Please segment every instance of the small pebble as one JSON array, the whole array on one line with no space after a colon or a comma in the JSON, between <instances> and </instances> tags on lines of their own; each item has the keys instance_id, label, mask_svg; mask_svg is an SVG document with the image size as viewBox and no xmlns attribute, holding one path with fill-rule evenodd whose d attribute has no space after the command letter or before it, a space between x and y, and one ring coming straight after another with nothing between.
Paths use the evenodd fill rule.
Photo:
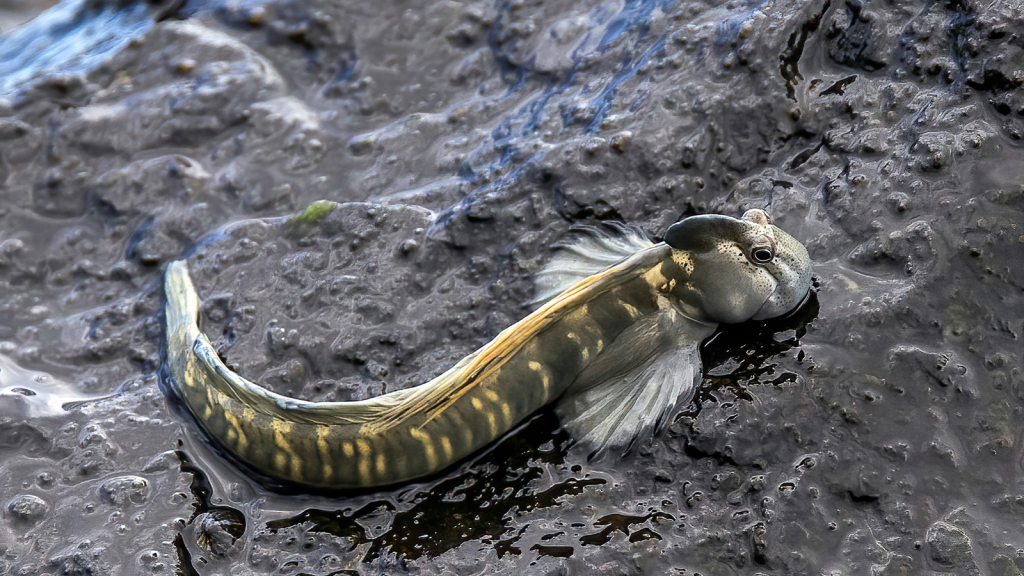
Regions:
<instances>
[{"instance_id":1,"label":"small pebble","mask_svg":"<svg viewBox=\"0 0 1024 576\"><path fill-rule=\"evenodd\" d=\"M619 153L624 153L631 141L632 137L632 132L628 131L624 131L617 134L611 138L610 145L612 149Z\"/></svg>"}]
</instances>

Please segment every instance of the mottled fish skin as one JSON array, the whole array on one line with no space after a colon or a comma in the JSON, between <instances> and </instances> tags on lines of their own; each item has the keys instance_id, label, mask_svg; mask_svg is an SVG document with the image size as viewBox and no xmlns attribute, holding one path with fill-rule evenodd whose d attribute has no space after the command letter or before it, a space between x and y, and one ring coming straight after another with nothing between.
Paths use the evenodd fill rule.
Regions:
<instances>
[{"instance_id":1,"label":"mottled fish skin","mask_svg":"<svg viewBox=\"0 0 1024 576\"><path fill-rule=\"evenodd\" d=\"M418 387L359 402L309 403L277 395L241 378L224 366L197 325L199 301L183 260L172 263L165 274L168 370L181 397L206 433L243 462L271 476L302 485L335 489L378 487L430 475L470 455L507 432L539 408L560 398L613 341L641 320L671 305L694 319L701 339L714 331L715 314L702 310L701 292L685 289L692 274L704 274L700 250L685 252L663 242L644 248L618 263L576 283L515 324L441 376ZM729 236L711 244L747 242L750 229L744 228L738 239L736 230L717 232ZM773 288L748 317L756 313L778 291ZM718 252L733 257L732 249L717 248Z\"/></svg>"}]
</instances>

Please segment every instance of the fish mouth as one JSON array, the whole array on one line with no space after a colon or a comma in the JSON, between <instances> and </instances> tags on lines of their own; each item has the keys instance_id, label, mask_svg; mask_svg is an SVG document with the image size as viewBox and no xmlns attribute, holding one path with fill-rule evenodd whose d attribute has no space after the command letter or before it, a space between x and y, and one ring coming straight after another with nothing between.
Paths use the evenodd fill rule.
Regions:
<instances>
[{"instance_id":1,"label":"fish mouth","mask_svg":"<svg viewBox=\"0 0 1024 576\"><path fill-rule=\"evenodd\" d=\"M782 317L788 317L793 315L803 307L809 300L811 297L812 291L809 287L805 294L798 304L782 315Z\"/></svg>"},{"instance_id":2,"label":"fish mouth","mask_svg":"<svg viewBox=\"0 0 1024 576\"><path fill-rule=\"evenodd\" d=\"M753 320L764 320L788 318L796 313L807 303L811 296L812 291L809 287L799 302L784 312L775 314L770 316L764 316L765 308L771 304L771 296L769 296L755 314L750 318Z\"/></svg>"},{"instance_id":3,"label":"fish mouth","mask_svg":"<svg viewBox=\"0 0 1024 576\"><path fill-rule=\"evenodd\" d=\"M776 319L781 320L787 320L799 316L803 311L810 301L815 291L811 288L808 289L801 301L787 312L778 316Z\"/></svg>"}]
</instances>

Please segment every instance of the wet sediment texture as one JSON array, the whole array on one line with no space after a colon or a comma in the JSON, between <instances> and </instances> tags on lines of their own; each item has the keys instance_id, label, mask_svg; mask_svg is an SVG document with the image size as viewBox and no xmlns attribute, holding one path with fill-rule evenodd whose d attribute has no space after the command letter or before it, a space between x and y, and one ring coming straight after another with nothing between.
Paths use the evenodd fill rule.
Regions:
<instances>
[{"instance_id":1,"label":"wet sediment texture","mask_svg":"<svg viewBox=\"0 0 1024 576\"><path fill-rule=\"evenodd\" d=\"M0 531L0 567L16 573L126 574L192 565L205 573L387 571L476 573L484 567L589 573L890 573L1018 574L1023 569L1024 431L1021 355L1024 231L1021 13L1010 5L870 1L857 3L549 2L470 3L270 2L263 7L217 8L189 2L158 23L132 24L138 39L80 67L54 70L15 87L0 105L0 354L93 394L124 389L122 396L56 416L26 419L13 399L0 411L0 494L7 495ZM549 248L574 221L623 220L657 235L681 215L712 210L734 215L768 205L778 224L806 244L817 266L819 315L809 324L727 333L705 347L706 385L698 400L663 436L625 459L589 463L564 450L566 438L548 414L469 467L404 491L339 498L276 496L216 458L158 388L161 269L188 251L203 301L201 323L231 367L280 392L314 400L356 399L417 384L446 369L522 315ZM286 225L257 218L290 214L321 198L350 203L336 219Z\"/></svg>"}]
</instances>

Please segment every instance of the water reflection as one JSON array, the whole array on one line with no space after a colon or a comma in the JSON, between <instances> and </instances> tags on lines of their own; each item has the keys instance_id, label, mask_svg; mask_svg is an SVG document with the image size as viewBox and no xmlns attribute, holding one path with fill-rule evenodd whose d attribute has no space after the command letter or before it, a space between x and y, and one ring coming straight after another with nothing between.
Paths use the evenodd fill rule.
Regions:
<instances>
[{"instance_id":1,"label":"water reflection","mask_svg":"<svg viewBox=\"0 0 1024 576\"><path fill-rule=\"evenodd\" d=\"M20 27L0 36L0 99L30 87L31 81L43 76L54 77L61 75L69 76L87 74L114 55L132 40L149 30L156 21L177 5L177 1L124 3L116 2L94 2L90 0L67 0L51 8Z\"/></svg>"},{"instance_id":2,"label":"water reflection","mask_svg":"<svg viewBox=\"0 0 1024 576\"><path fill-rule=\"evenodd\" d=\"M578 465L568 468L565 458L571 439L552 411L543 411L476 460L466 472L441 481L426 490L414 489L397 497L397 504L387 500L373 501L356 510L349 508L338 510L310 509L290 518L269 522L268 527L274 530L309 523L309 531L327 533L351 539L355 545L370 544L363 557L364 562L376 559L386 551L408 560L426 556L433 557L473 539L491 543L500 555L522 552L515 544L517 537L502 538L511 527L510 513L521 513L556 505L560 498L580 493L590 486L605 484L607 480L591 477ZM560 469L567 477L541 490L536 487L551 468Z\"/></svg>"},{"instance_id":3,"label":"water reflection","mask_svg":"<svg viewBox=\"0 0 1024 576\"><path fill-rule=\"evenodd\" d=\"M795 311L786 316L765 321L725 326L701 345L700 351L704 369L704 379L689 410L682 414L695 415L703 401L710 399L712 390L727 389L743 400L753 400L746 388L753 384L776 384L795 381L797 376L789 371L776 374L776 357L800 346L800 340L806 333L806 326L818 316L819 304L816 293L812 291L807 301ZM799 351L797 358L802 361L803 353Z\"/></svg>"}]
</instances>

